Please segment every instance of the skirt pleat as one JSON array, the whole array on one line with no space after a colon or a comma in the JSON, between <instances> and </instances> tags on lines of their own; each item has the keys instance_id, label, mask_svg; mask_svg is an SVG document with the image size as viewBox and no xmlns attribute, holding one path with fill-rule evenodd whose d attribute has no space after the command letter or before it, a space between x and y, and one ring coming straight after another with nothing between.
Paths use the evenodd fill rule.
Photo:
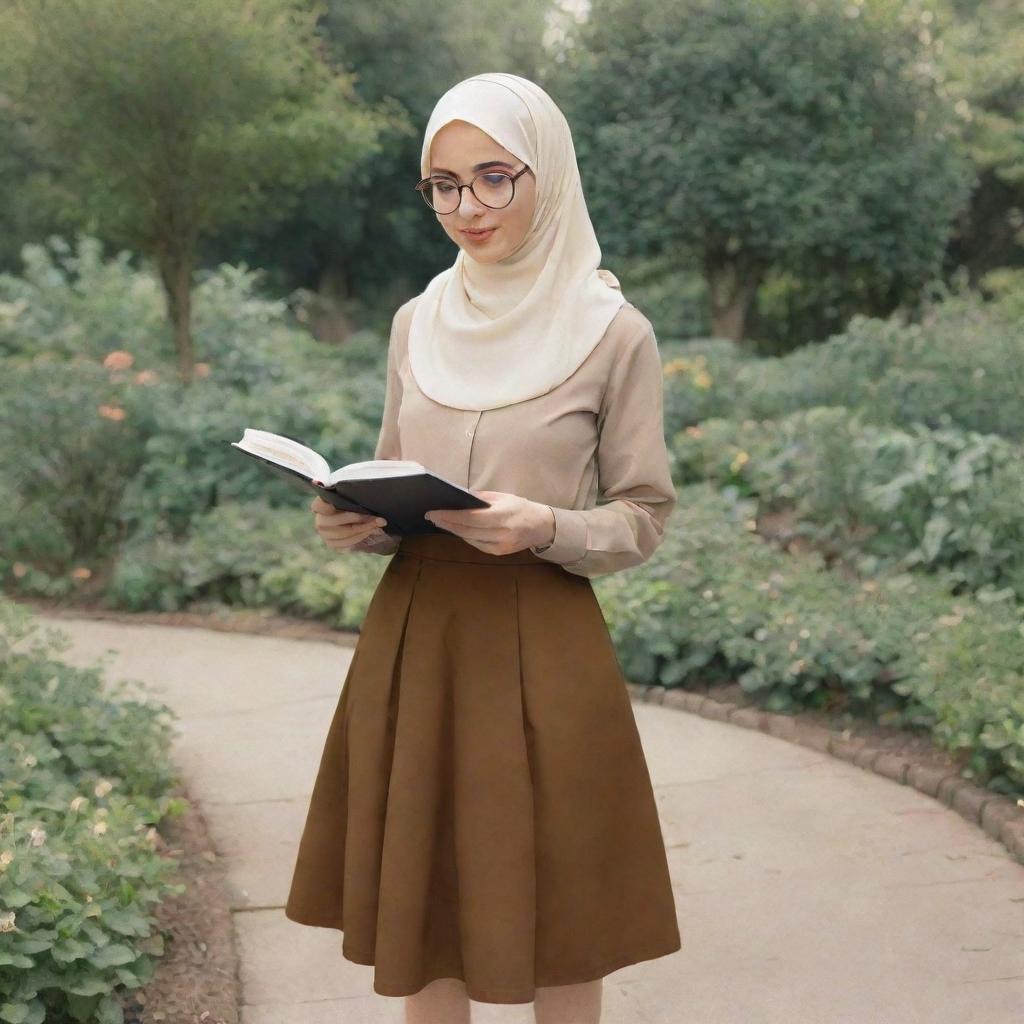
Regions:
<instances>
[{"instance_id":1,"label":"skirt pleat","mask_svg":"<svg viewBox=\"0 0 1024 1024\"><path fill-rule=\"evenodd\" d=\"M374 991L382 995L409 996L437 977L461 978L473 1000L498 1003L531 1003L537 987L591 981L624 966L676 952L681 946L669 871L652 785L624 678L591 582L527 551L501 556L483 553L452 534L403 537L370 602L325 743L299 847L285 913L294 922L342 930L342 956L374 968Z\"/></svg>"}]
</instances>

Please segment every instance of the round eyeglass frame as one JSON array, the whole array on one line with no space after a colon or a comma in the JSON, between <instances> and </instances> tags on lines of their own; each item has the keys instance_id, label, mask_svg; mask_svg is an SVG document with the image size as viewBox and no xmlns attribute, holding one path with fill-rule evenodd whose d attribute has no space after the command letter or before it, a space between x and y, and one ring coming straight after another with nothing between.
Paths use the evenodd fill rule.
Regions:
<instances>
[{"instance_id":1,"label":"round eyeglass frame","mask_svg":"<svg viewBox=\"0 0 1024 1024\"><path fill-rule=\"evenodd\" d=\"M476 175L470 183L460 184L454 179L444 176L445 180L453 183L459 194L457 203L451 211L443 212L435 209L427 199L425 189L437 176L430 176L419 181L414 187L420 194L427 206L434 212L440 215L445 216L457 211L461 205L462 189L469 188L475 199L489 209L505 209L514 201L516 192L516 180L531 168L525 164L520 170L512 174L503 169L485 170ZM512 195L508 203L500 207L493 207L483 201L476 193L472 186L479 177L496 173L506 174L510 178L512 185Z\"/></svg>"}]
</instances>

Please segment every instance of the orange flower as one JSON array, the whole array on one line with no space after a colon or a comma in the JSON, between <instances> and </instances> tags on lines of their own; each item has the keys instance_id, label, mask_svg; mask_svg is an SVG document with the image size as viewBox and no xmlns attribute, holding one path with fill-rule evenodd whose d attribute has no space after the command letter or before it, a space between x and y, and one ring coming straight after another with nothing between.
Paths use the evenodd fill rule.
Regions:
<instances>
[{"instance_id":1,"label":"orange flower","mask_svg":"<svg viewBox=\"0 0 1024 1024\"><path fill-rule=\"evenodd\" d=\"M126 413L122 407L107 405L99 405L98 410L100 415L105 418L116 421L124 420Z\"/></svg>"},{"instance_id":2,"label":"orange flower","mask_svg":"<svg viewBox=\"0 0 1024 1024\"><path fill-rule=\"evenodd\" d=\"M23 563L17 562L13 564L12 569L13 575L17 578L23 577L28 571L28 567Z\"/></svg>"},{"instance_id":3,"label":"orange flower","mask_svg":"<svg viewBox=\"0 0 1024 1024\"><path fill-rule=\"evenodd\" d=\"M136 373L133 379L134 383L148 385L155 383L158 379L158 375L155 371L146 369Z\"/></svg>"},{"instance_id":4,"label":"orange flower","mask_svg":"<svg viewBox=\"0 0 1024 1024\"><path fill-rule=\"evenodd\" d=\"M208 376L210 372L210 364L206 362L197 362L194 368L196 377L200 378Z\"/></svg>"},{"instance_id":5,"label":"orange flower","mask_svg":"<svg viewBox=\"0 0 1024 1024\"><path fill-rule=\"evenodd\" d=\"M108 353L102 364L109 369L126 369L132 366L134 359L131 353L123 350L115 350Z\"/></svg>"},{"instance_id":6,"label":"orange flower","mask_svg":"<svg viewBox=\"0 0 1024 1024\"><path fill-rule=\"evenodd\" d=\"M92 573L90 569L83 566L74 568L70 574L74 579L81 580L89 579L91 577Z\"/></svg>"}]
</instances>

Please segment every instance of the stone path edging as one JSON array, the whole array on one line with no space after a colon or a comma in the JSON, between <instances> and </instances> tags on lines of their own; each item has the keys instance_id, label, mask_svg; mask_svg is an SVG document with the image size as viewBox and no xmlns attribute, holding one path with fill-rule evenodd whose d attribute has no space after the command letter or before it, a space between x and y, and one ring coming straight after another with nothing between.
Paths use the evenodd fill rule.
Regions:
<instances>
[{"instance_id":1,"label":"stone path edging","mask_svg":"<svg viewBox=\"0 0 1024 1024\"><path fill-rule=\"evenodd\" d=\"M754 706L719 700L702 693L626 681L631 697L641 703L654 703L747 728L759 730L781 739L825 753L904 785L908 785L938 800L1003 844L1014 859L1024 865L1024 800L1018 802L972 783L958 774L915 762L910 758L877 748L861 737L845 738L841 733L792 716L767 711Z\"/></svg>"}]
</instances>

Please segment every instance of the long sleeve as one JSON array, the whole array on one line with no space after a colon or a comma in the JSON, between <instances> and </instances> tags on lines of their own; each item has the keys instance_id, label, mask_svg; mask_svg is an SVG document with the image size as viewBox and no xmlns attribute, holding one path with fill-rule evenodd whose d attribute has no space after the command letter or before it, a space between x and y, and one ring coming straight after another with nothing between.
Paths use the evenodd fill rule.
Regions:
<instances>
[{"instance_id":1,"label":"long sleeve","mask_svg":"<svg viewBox=\"0 0 1024 1024\"><path fill-rule=\"evenodd\" d=\"M589 578L635 566L647 560L662 541L667 521L677 501L664 435L663 408L663 371L655 334L649 324L624 347L611 369L598 417L597 484L598 497L594 508L572 509L551 506L555 520L555 539L547 546L530 548L540 557L559 564L569 572Z\"/></svg>"},{"instance_id":2,"label":"long sleeve","mask_svg":"<svg viewBox=\"0 0 1024 1024\"><path fill-rule=\"evenodd\" d=\"M385 397L381 425L374 455L375 459L401 459L397 417L402 395L402 386L397 364L397 348L398 312L392 320L388 350ZM349 551L388 555L394 553L399 546L400 538L389 535L382 528L351 547Z\"/></svg>"}]
</instances>

